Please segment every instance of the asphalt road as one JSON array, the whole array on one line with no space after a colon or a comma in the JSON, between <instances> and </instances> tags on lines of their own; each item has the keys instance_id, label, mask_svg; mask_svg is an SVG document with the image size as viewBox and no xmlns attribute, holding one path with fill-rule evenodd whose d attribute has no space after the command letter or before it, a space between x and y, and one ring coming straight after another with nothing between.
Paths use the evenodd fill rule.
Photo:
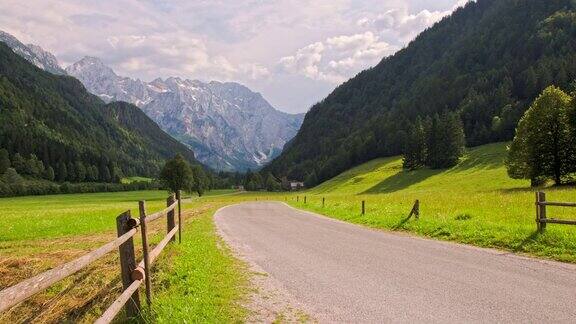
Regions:
<instances>
[{"instance_id":1,"label":"asphalt road","mask_svg":"<svg viewBox=\"0 0 576 324\"><path fill-rule=\"evenodd\" d=\"M261 202L230 206L220 210L215 216L216 223L225 240L245 258L265 271L296 299L300 301L321 322L371 323L394 322L519 322L525 323L556 322L576 323L576 266L533 259L493 250L412 237L405 235L372 230L293 209L281 203Z\"/></svg>"}]
</instances>

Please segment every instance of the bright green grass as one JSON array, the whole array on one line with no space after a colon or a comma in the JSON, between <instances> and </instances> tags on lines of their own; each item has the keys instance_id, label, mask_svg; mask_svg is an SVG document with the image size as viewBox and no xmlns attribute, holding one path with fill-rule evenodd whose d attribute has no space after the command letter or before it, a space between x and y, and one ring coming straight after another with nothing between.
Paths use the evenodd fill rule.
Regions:
<instances>
[{"instance_id":1,"label":"bright green grass","mask_svg":"<svg viewBox=\"0 0 576 324\"><path fill-rule=\"evenodd\" d=\"M135 182L150 182L154 179L143 177L135 176L133 177L129 177L123 178L121 179L121 183L125 184L129 184Z\"/></svg>"},{"instance_id":2,"label":"bright green grass","mask_svg":"<svg viewBox=\"0 0 576 324\"><path fill-rule=\"evenodd\" d=\"M449 170L420 170L411 172L403 171L399 157L374 160L351 170L306 192L290 194L289 203L296 207L306 209L339 219L376 228L407 231L430 237L461 242L486 247L493 247L576 263L576 226L549 224L545 235L536 233L534 193L527 181L509 179L503 163L506 155L506 144L498 143L471 149L459 165ZM576 192L574 188L545 188L549 201L576 201ZM576 208L549 207L548 216L553 218L576 219ZM421 203L421 220L405 219L417 198ZM361 216L361 200L366 200L367 216ZM326 207L322 207L321 198L326 197ZM303 203L303 195L307 196L308 204ZM300 196L299 203L294 199L296 195Z\"/></svg>"},{"instance_id":3,"label":"bright green grass","mask_svg":"<svg viewBox=\"0 0 576 324\"><path fill-rule=\"evenodd\" d=\"M206 192L203 196L209 197L212 196L230 195L240 193L238 190L232 189L217 189ZM195 194L193 195L197 197L197 194Z\"/></svg>"},{"instance_id":4,"label":"bright green grass","mask_svg":"<svg viewBox=\"0 0 576 324\"><path fill-rule=\"evenodd\" d=\"M159 261L154 280L155 289L154 294L153 313L148 315L152 322L165 323L242 323L248 311L239 303L246 298L248 279L245 267L235 259L216 233L212 217L217 208L211 208L188 222L184 228L182 243L173 245L168 252ZM195 208L198 204L186 204L186 208Z\"/></svg>"},{"instance_id":5,"label":"bright green grass","mask_svg":"<svg viewBox=\"0 0 576 324\"><path fill-rule=\"evenodd\" d=\"M136 191L132 192L96 193L21 197L7 198L0 198L0 241L16 241L32 239L41 239L115 231L115 218L121 213L130 209L134 215L138 216L138 200L147 200L147 209L151 212L162 209L166 206L167 191Z\"/></svg>"}]
</instances>

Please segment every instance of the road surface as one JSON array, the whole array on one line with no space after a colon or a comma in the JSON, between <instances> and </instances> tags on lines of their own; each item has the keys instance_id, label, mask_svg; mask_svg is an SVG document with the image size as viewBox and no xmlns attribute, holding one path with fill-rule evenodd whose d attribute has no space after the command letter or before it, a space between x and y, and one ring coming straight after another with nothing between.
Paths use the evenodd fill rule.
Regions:
<instances>
[{"instance_id":1,"label":"road surface","mask_svg":"<svg viewBox=\"0 0 576 324\"><path fill-rule=\"evenodd\" d=\"M247 260L265 271L291 295L303 304L321 322L373 323L392 322L564 322L576 323L576 266L527 258L508 253L372 230L294 209L282 203L256 202L225 207L215 214L216 224L225 240Z\"/></svg>"}]
</instances>

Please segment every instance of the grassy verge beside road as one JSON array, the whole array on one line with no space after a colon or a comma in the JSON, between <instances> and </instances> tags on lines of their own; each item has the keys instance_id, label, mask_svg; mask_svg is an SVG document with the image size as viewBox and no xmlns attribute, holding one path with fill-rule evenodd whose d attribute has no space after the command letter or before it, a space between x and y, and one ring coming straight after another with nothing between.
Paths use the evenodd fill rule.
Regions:
<instances>
[{"instance_id":1,"label":"grassy verge beside road","mask_svg":"<svg viewBox=\"0 0 576 324\"><path fill-rule=\"evenodd\" d=\"M567 262L576 263L576 226L550 224L544 234L537 233L535 219L535 194L528 181L509 179L503 163L506 156L506 144L500 143L471 149L458 166L448 170L421 170L409 172L402 170L402 162L400 157L377 159L350 170L308 191L285 194L251 194L252 199L270 199L285 201L295 207L311 211L345 221L373 228L414 233L422 236L499 249ZM552 187L540 189L546 191L548 201L576 202L576 190L572 187ZM548 217L563 219L576 219L576 208L548 207ZM419 220L406 219L416 198L420 200L421 216ZM366 203L366 216L361 216L361 203L364 199ZM325 197L325 207L321 205Z\"/></svg>"},{"instance_id":2,"label":"grassy verge beside road","mask_svg":"<svg viewBox=\"0 0 576 324\"><path fill-rule=\"evenodd\" d=\"M153 278L155 287L152 313L148 315L152 322L167 323L187 322L194 323L235 323L242 322L247 314L247 310L242 306L242 302L247 298L248 286L248 274L244 265L233 257L231 253L216 232L212 217L216 210L221 204L209 204L209 208L195 214L193 210L199 210L207 204L200 202L195 202L186 207L191 207L190 212L194 214L186 224L182 244L171 247L167 254L159 260L157 271Z\"/></svg>"},{"instance_id":3,"label":"grassy verge beside road","mask_svg":"<svg viewBox=\"0 0 576 324\"><path fill-rule=\"evenodd\" d=\"M313 211L346 221L376 228L405 231L429 237L523 253L568 262L576 262L576 226L550 224L544 234L537 234L535 219L535 195L528 182L508 178L503 162L505 157L505 144L494 144L472 149L458 166L448 170L422 170L407 172L402 170L400 158L379 159L357 167L299 196L307 195L307 203L290 199L289 203L293 206ZM545 188L550 201L576 201L576 191L573 187ZM576 208L549 207L549 217L564 219L576 219ZM406 218L417 198L421 204L421 218L417 220ZM361 215L361 200L366 201L366 216ZM326 206L322 207L322 197L326 198Z\"/></svg>"},{"instance_id":4,"label":"grassy verge beside road","mask_svg":"<svg viewBox=\"0 0 576 324\"><path fill-rule=\"evenodd\" d=\"M166 207L167 192L163 191L141 191L135 192L101 193L7 198L0 198L0 289L5 288L84 254L116 237L115 216L129 208L137 218L138 200L145 199L150 213ZM246 282L243 268L219 241L211 222L211 216L218 205L193 198L191 203L184 203L186 223L184 229L182 246L175 244L164 251L155 267L153 279L160 283L154 286L157 291L158 319L166 318L162 301L168 298L181 298L187 302L172 304L173 318L178 315L194 318L199 322L209 318L232 319L241 319L245 312L240 304ZM119 264L117 253L111 253L85 270L58 283L5 313L0 314L0 322L93 322L114 300L120 293ZM152 245L157 243L165 232L165 220L157 220L150 227ZM141 260L140 235L135 235L136 258ZM186 282L186 291L180 290L176 284ZM210 193L220 195L230 191ZM184 281L187 272L190 276Z\"/></svg>"}]
</instances>

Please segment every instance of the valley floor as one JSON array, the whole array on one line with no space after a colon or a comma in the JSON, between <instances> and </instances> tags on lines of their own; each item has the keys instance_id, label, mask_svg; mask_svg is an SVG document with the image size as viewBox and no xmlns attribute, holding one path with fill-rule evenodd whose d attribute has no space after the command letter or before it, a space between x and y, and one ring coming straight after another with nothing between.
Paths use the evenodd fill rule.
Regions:
<instances>
[{"instance_id":1,"label":"valley floor","mask_svg":"<svg viewBox=\"0 0 576 324\"><path fill-rule=\"evenodd\" d=\"M530 189L528 181L511 179L507 176L504 161L506 154L506 143L498 143L471 149L458 166L448 170L429 170L403 171L401 157L374 160L351 170L311 190L282 197L292 206L312 211L338 219L374 228L409 232L428 237L499 249L567 262L576 263L576 226L549 224L544 234L537 233L536 226L535 190L546 191L548 201L576 202L576 190L572 187ZM548 207L548 218L576 219L576 208ZM407 217L416 199L420 201L420 220ZM366 216L361 215L361 201L366 203ZM325 197L325 207L321 205Z\"/></svg>"},{"instance_id":2,"label":"valley floor","mask_svg":"<svg viewBox=\"0 0 576 324\"><path fill-rule=\"evenodd\" d=\"M536 232L534 194L528 182L509 179L504 168L505 144L493 144L470 150L459 165L449 170L421 170L410 172L402 171L400 157L374 160L351 170L313 189L291 193L254 193L232 194L228 191L219 192L215 195L185 200L186 219L182 244L172 246L163 254L154 271L154 308L145 311L146 319L161 322L172 322L187 319L193 322L241 322L252 316L248 308L250 296L258 293L250 283L251 270L229 250L219 236L213 222L213 215L218 208L247 201L275 200L337 219L381 230L402 232L567 262L576 263L576 227L550 224L544 234ZM166 192L156 191L131 192L6 198L0 200L0 289L26 278L81 255L115 236L114 219L122 210L130 209L137 214L137 200L145 199L151 212L165 207ZM0 322L42 321L47 322L70 321L90 322L110 304L120 289L117 255L113 254L86 270L60 283L10 311L0 315ZM575 188L543 188L551 201L576 201ZM550 207L549 218L576 219L576 209ZM421 202L420 220L406 218L416 198ZM158 224L153 228L158 234L153 244L158 241L166 224ZM366 201L366 215L361 215L361 201Z\"/></svg>"}]
</instances>

